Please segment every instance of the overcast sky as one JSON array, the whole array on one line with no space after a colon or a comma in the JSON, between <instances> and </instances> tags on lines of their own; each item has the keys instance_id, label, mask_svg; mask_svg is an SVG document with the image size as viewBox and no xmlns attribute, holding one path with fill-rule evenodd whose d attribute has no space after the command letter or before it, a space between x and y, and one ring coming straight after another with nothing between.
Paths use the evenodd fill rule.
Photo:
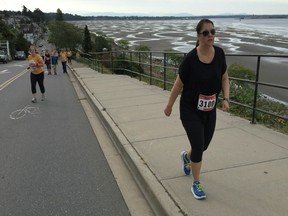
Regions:
<instances>
[{"instance_id":1,"label":"overcast sky","mask_svg":"<svg viewBox=\"0 0 288 216\"><path fill-rule=\"evenodd\" d=\"M64 13L78 14L83 16L92 15L96 15L101 12L126 13L136 15L161 15L185 13L193 15L208 15L231 14L237 14L241 13L250 14L288 14L288 0L204 0L145 0L41 0L30 0L26 1L20 0L1 0L0 10L22 11L24 4L28 10L34 11L37 8L44 12L56 12L58 8Z\"/></svg>"}]
</instances>

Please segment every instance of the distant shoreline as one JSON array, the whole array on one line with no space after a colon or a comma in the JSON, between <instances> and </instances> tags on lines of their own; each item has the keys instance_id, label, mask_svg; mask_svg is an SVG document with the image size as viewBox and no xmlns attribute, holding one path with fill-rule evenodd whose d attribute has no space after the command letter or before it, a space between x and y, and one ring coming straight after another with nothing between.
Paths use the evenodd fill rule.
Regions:
<instances>
[{"instance_id":1,"label":"distant shoreline","mask_svg":"<svg viewBox=\"0 0 288 216\"><path fill-rule=\"evenodd\" d=\"M220 18L224 18L247 19L288 19L288 14L264 14L260 15L246 14L234 14L212 15L200 15L202 16L185 15L181 14L177 15L176 14L172 15L161 15L157 16L157 15L152 16L144 15L140 15L109 13L100 13L102 14L98 14L91 16L82 16L70 14L63 14L63 17L65 21L80 21L87 20L85 21L92 20L146 20L197 20L205 18L211 19ZM45 15L52 19L56 17L56 13L45 13Z\"/></svg>"},{"instance_id":2,"label":"distant shoreline","mask_svg":"<svg viewBox=\"0 0 288 216\"><path fill-rule=\"evenodd\" d=\"M288 19L288 14L230 14L206 15L196 15L184 13L177 14L157 15L138 14L128 13L106 12L95 12L95 15L86 15L86 16L75 14L63 13L63 21L74 21L105 20L192 20L206 18L211 19L224 18L247 19ZM46 19L51 20L55 20L57 16L57 12L44 12ZM8 13L13 14L18 14L22 11L14 11L0 10L0 16L8 12Z\"/></svg>"},{"instance_id":3,"label":"distant shoreline","mask_svg":"<svg viewBox=\"0 0 288 216\"><path fill-rule=\"evenodd\" d=\"M85 18L86 21L88 17L92 19L90 20L191 20L207 18L211 19L220 18L226 18L247 19L288 19L288 14L274 15L245 15L242 14L238 15L215 15L195 16L145 16L114 16L108 15L88 16L81 16L77 18Z\"/></svg>"}]
</instances>

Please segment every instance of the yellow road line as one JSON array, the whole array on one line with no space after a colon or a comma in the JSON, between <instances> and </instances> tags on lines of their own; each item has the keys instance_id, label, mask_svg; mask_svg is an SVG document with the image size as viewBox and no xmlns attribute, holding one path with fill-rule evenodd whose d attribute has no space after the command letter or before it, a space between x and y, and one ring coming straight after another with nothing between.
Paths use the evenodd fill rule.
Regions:
<instances>
[{"instance_id":1,"label":"yellow road line","mask_svg":"<svg viewBox=\"0 0 288 216\"><path fill-rule=\"evenodd\" d=\"M25 70L11 78L2 84L0 86L0 92L2 90L14 81L29 71L27 69Z\"/></svg>"}]
</instances>

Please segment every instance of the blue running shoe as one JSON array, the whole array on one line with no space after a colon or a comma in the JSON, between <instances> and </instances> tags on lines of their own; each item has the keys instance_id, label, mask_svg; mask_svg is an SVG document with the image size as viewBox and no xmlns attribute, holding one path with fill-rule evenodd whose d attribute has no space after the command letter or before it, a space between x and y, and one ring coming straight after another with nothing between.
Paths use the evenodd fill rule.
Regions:
<instances>
[{"instance_id":1,"label":"blue running shoe","mask_svg":"<svg viewBox=\"0 0 288 216\"><path fill-rule=\"evenodd\" d=\"M200 200L201 199L205 199L206 197L206 196L205 192L204 192L202 187L199 181L194 181L192 185L191 190L195 198Z\"/></svg>"},{"instance_id":2,"label":"blue running shoe","mask_svg":"<svg viewBox=\"0 0 288 216\"><path fill-rule=\"evenodd\" d=\"M187 151L182 151L181 153L182 167L185 175L190 175L190 160L189 160Z\"/></svg>"}]
</instances>

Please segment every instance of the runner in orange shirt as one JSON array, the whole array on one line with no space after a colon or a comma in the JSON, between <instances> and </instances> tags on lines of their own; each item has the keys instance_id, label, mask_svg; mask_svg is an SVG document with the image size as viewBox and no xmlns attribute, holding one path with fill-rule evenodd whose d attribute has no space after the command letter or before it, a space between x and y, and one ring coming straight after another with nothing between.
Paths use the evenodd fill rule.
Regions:
<instances>
[{"instance_id":1,"label":"runner in orange shirt","mask_svg":"<svg viewBox=\"0 0 288 216\"><path fill-rule=\"evenodd\" d=\"M30 46L29 52L30 50L30 54L28 57L29 65L28 69L32 70L31 71L30 77L31 85L31 89L33 97L32 98L32 102L35 103L37 102L36 93L36 87L37 81L40 88L40 90L42 94L42 100L46 99L45 98L45 94L44 79L44 64L43 59L40 55L36 53L36 49L35 46Z\"/></svg>"}]
</instances>

